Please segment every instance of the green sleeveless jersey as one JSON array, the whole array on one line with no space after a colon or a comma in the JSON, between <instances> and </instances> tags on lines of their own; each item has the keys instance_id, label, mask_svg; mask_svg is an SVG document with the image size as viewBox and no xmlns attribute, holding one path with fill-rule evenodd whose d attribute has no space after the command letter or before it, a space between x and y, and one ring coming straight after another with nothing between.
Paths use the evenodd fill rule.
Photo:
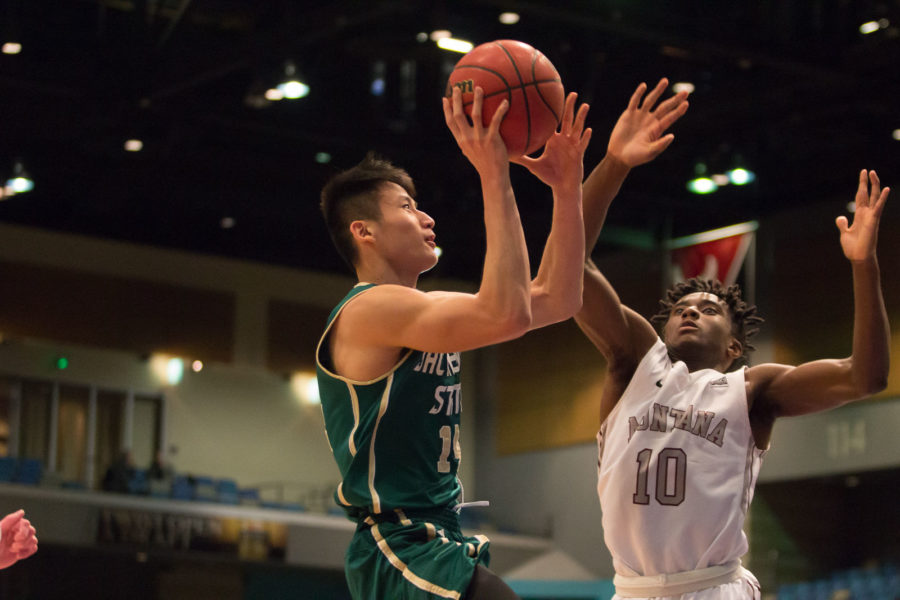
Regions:
<instances>
[{"instance_id":1,"label":"green sleeveless jersey","mask_svg":"<svg viewBox=\"0 0 900 600\"><path fill-rule=\"evenodd\" d=\"M334 373L328 342L331 325L348 302L372 288L375 284L359 284L350 291L331 313L317 349L317 377L327 436L342 477L335 495L336 502L352 514L354 508L378 514L395 508L410 509L442 508L456 504L460 491L457 475L460 455L459 438L461 399L459 353L443 354L406 350L390 371L370 381L352 380Z\"/></svg>"}]
</instances>

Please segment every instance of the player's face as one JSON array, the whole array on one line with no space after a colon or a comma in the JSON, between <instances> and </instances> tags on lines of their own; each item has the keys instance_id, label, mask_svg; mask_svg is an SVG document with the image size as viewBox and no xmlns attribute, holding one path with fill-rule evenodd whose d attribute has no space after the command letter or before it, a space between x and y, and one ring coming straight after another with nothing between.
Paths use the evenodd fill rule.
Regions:
<instances>
[{"instance_id":1,"label":"player's face","mask_svg":"<svg viewBox=\"0 0 900 600\"><path fill-rule=\"evenodd\" d=\"M394 183L386 183L382 190L379 202L381 217L377 225L379 247L384 256L391 262L399 261L405 268L414 269L417 274L432 268L437 262L434 228L434 220L428 215L418 209L415 200L410 197L402 187Z\"/></svg>"},{"instance_id":2,"label":"player's face","mask_svg":"<svg viewBox=\"0 0 900 600\"><path fill-rule=\"evenodd\" d=\"M677 353L695 354L700 351L709 356L717 356L725 354L733 342L733 327L730 311L726 303L714 294L703 292L696 292L684 296L672 306L664 331L666 344Z\"/></svg>"}]
</instances>

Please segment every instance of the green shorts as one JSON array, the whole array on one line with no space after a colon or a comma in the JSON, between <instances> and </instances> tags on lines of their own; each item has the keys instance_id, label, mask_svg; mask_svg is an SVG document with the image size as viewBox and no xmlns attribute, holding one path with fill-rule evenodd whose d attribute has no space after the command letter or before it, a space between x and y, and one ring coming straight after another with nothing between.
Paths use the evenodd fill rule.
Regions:
<instances>
[{"instance_id":1,"label":"green shorts","mask_svg":"<svg viewBox=\"0 0 900 600\"><path fill-rule=\"evenodd\" d=\"M365 516L358 521L359 525L345 556L345 573L353 600L434 600L438 598L461 600L468 587L477 564L489 565L489 540L484 536L463 537L456 513L448 510L410 515L399 509L390 513Z\"/></svg>"}]
</instances>

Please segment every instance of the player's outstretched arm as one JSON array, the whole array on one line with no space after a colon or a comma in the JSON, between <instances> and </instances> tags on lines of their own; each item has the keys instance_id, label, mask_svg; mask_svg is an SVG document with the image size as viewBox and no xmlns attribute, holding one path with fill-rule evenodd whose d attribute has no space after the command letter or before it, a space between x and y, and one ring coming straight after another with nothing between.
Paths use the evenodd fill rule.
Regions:
<instances>
[{"instance_id":1,"label":"player's outstretched arm","mask_svg":"<svg viewBox=\"0 0 900 600\"><path fill-rule=\"evenodd\" d=\"M24 519L24 510L19 510L5 516L0 522L0 569L6 568L18 561L33 555L37 550L37 539L35 530L28 519Z\"/></svg>"},{"instance_id":2,"label":"player's outstretched arm","mask_svg":"<svg viewBox=\"0 0 900 600\"><path fill-rule=\"evenodd\" d=\"M532 330L570 318L580 309L582 300L582 263L584 252L584 231L582 205L583 156L591 138L591 129L584 127L589 107L583 103L576 112L577 93L572 92L567 96L559 130L549 138L540 157L532 158L526 156L513 158L512 162L521 164L552 189L554 203L551 228L537 274L531 285Z\"/></svg>"},{"instance_id":3,"label":"player's outstretched arm","mask_svg":"<svg viewBox=\"0 0 900 600\"><path fill-rule=\"evenodd\" d=\"M665 131L687 111L687 93L679 93L658 104L659 99L668 85L668 80L662 78L648 95L646 84L640 84L632 95L626 108L620 116L611 134L606 155L585 181L583 191L586 260L588 259L598 238L609 207L631 168L651 161L672 143L674 135ZM638 314L622 305L614 289L592 261L587 260L584 267L583 309L575 316L579 326L610 362L610 370L619 369L627 376L656 338L655 332L650 324Z\"/></svg>"},{"instance_id":4,"label":"player's outstretched arm","mask_svg":"<svg viewBox=\"0 0 900 600\"><path fill-rule=\"evenodd\" d=\"M510 180L508 153L499 132L500 123L509 105L505 101L499 106L487 127L482 124L483 91L476 87L471 122L464 113L460 91L457 87L451 99L442 99L446 123L464 154L479 173L483 194L486 249L481 284L476 294L436 292L425 293L403 285L380 285L348 304L342 313L337 335L344 331L352 337L354 345L363 348L410 348L431 352L452 352L472 349L518 337L527 331L531 321L530 294L530 270L523 232Z\"/></svg>"},{"instance_id":5,"label":"player's outstretched arm","mask_svg":"<svg viewBox=\"0 0 900 600\"><path fill-rule=\"evenodd\" d=\"M665 133L688 109L687 92L680 92L656 105L668 85L668 79L664 78L647 94L647 84L641 83L634 91L626 108L617 121L610 136L606 155L590 174L584 185L584 195L586 258L590 255L599 236L608 208L631 169L651 161L664 151L674 141L674 133Z\"/></svg>"},{"instance_id":6,"label":"player's outstretched arm","mask_svg":"<svg viewBox=\"0 0 900 600\"><path fill-rule=\"evenodd\" d=\"M836 219L842 249L851 266L854 292L854 325L851 355L847 358L818 360L794 367L782 365L760 365L748 371L748 380L759 384L760 392L757 396L760 409L773 417L805 414L824 410L867 397L886 388L890 359L890 328L882 294L876 250L880 218L890 190L882 187L875 171L861 170L855 199L856 207L852 225L844 215Z\"/></svg>"}]
</instances>

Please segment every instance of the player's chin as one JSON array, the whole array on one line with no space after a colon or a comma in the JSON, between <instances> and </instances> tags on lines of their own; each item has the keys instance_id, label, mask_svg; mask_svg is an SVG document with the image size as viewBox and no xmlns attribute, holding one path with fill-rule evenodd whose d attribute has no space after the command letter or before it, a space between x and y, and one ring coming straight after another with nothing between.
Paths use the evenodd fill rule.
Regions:
<instances>
[{"instance_id":1,"label":"player's chin","mask_svg":"<svg viewBox=\"0 0 900 600\"><path fill-rule=\"evenodd\" d=\"M439 259L437 253L433 252L431 255L430 260L423 261L423 267L420 271L420 273L424 273L429 271L433 269L437 264Z\"/></svg>"}]
</instances>

